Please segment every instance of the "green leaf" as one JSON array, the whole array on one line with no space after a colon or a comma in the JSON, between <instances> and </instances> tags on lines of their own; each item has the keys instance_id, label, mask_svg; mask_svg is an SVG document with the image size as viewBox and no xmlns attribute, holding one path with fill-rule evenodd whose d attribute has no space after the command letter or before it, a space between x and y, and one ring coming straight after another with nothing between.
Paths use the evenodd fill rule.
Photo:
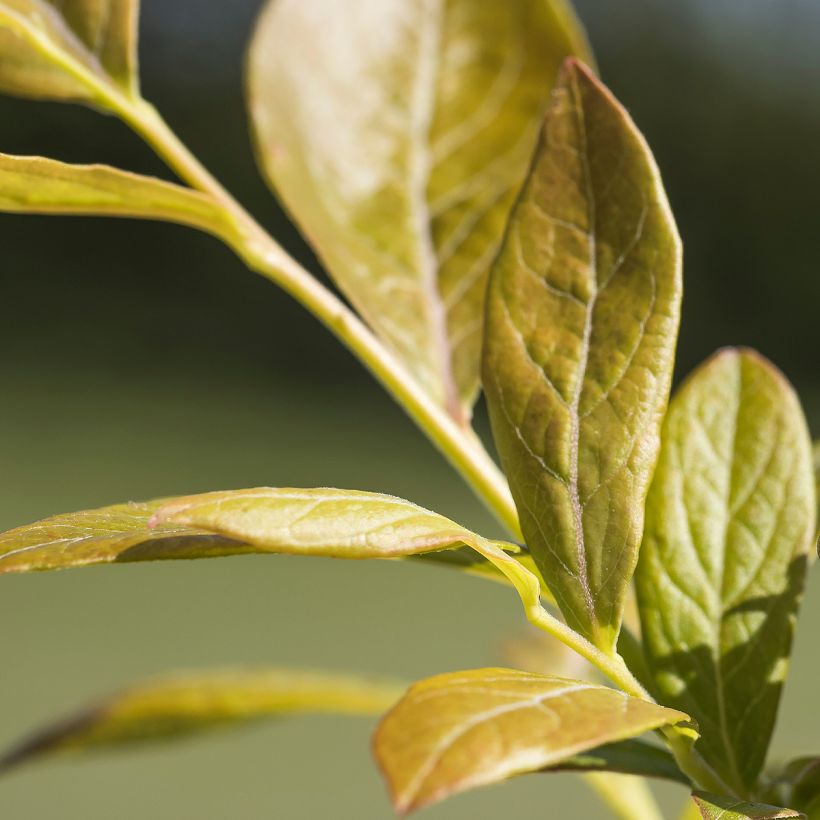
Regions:
<instances>
[{"instance_id":1,"label":"green leaf","mask_svg":"<svg viewBox=\"0 0 820 820\"><path fill-rule=\"evenodd\" d=\"M673 781L689 786L690 782L678 767L672 755L666 750L658 746L639 739L632 739L602 746L572 757L551 768L547 771L612 772Z\"/></svg>"},{"instance_id":2,"label":"green leaf","mask_svg":"<svg viewBox=\"0 0 820 820\"><path fill-rule=\"evenodd\" d=\"M585 67L569 60L555 91L532 168L491 274L488 295L483 375L494 435L518 509L526 542L569 624L605 651L611 651L618 636L628 587L637 559L643 522L643 503L659 445L659 426L668 398L681 295L680 244L652 155L627 113Z\"/></svg>"},{"instance_id":3,"label":"green leaf","mask_svg":"<svg viewBox=\"0 0 820 820\"><path fill-rule=\"evenodd\" d=\"M106 97L112 92L136 96L138 83L137 46L138 0L0 0L0 91L28 97L73 101L92 102L106 107Z\"/></svg>"},{"instance_id":4,"label":"green leaf","mask_svg":"<svg viewBox=\"0 0 820 820\"><path fill-rule=\"evenodd\" d=\"M395 497L375 493L330 489L257 488L248 490L226 491L145 503L130 503L54 517L0 534L0 574L64 568L115 562L215 557L251 553L281 553L355 559L403 557L462 547L465 543L493 562L505 555L499 548L442 516ZM503 544L504 549L516 551L515 545Z\"/></svg>"},{"instance_id":5,"label":"green leaf","mask_svg":"<svg viewBox=\"0 0 820 820\"><path fill-rule=\"evenodd\" d=\"M636 736L648 730L688 720L683 713L631 697L601 685L505 669L481 669L436 676L414 684L398 704L384 717L374 737L374 752L388 783L394 807L403 814L441 800L453 794L519 774L553 766L600 745Z\"/></svg>"},{"instance_id":6,"label":"green leaf","mask_svg":"<svg viewBox=\"0 0 820 820\"><path fill-rule=\"evenodd\" d=\"M752 791L767 750L786 673L797 607L803 588L810 542L815 529L815 504L810 442L799 402L783 376L759 355L747 350L723 350L697 371L675 396L664 424L662 452L647 503L646 532L636 579L645 648L662 702L687 711L700 724L702 735L696 749L738 795Z\"/></svg>"},{"instance_id":7,"label":"green leaf","mask_svg":"<svg viewBox=\"0 0 820 820\"><path fill-rule=\"evenodd\" d=\"M704 820L779 820L783 818L805 818L805 815L795 811L760 803L749 803L696 791L693 796Z\"/></svg>"},{"instance_id":8,"label":"green leaf","mask_svg":"<svg viewBox=\"0 0 820 820\"><path fill-rule=\"evenodd\" d=\"M591 60L587 41L567 0L507 0L501 4L464 0L383 0L353 9L337 0L270 0L260 18L249 54L249 106L260 166L333 277L369 323L389 343L432 397L458 419L468 418L477 391L484 293L487 273L527 167L550 89L563 59L572 53Z\"/></svg>"},{"instance_id":9,"label":"green leaf","mask_svg":"<svg viewBox=\"0 0 820 820\"><path fill-rule=\"evenodd\" d=\"M802 757L791 760L780 768L776 773L766 778L766 788L762 797L773 802L787 803L801 810L807 810L816 799L820 799L820 757L815 755Z\"/></svg>"},{"instance_id":10,"label":"green leaf","mask_svg":"<svg viewBox=\"0 0 820 820\"><path fill-rule=\"evenodd\" d=\"M175 184L102 165L75 165L40 157L23 157L0 154L0 211L26 213L121 216L170 221L199 229L227 239L237 231L231 218L208 196Z\"/></svg>"},{"instance_id":11,"label":"green leaf","mask_svg":"<svg viewBox=\"0 0 820 820\"><path fill-rule=\"evenodd\" d=\"M249 720L298 713L321 713L379 714L396 702L402 691L397 684L331 673L305 672L272 668L232 669L183 672L139 683L42 730L0 757L0 772L58 751L84 752L141 741L174 738Z\"/></svg>"}]
</instances>

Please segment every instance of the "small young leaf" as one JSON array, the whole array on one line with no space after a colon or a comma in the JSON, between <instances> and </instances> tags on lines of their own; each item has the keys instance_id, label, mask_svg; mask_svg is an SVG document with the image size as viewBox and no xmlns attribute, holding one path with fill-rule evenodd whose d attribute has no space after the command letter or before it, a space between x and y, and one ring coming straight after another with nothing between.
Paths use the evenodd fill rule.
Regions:
<instances>
[{"instance_id":1,"label":"small young leaf","mask_svg":"<svg viewBox=\"0 0 820 820\"><path fill-rule=\"evenodd\" d=\"M0 211L10 212L76 215L103 215L162 220L182 224L208 232L229 240L236 230L230 217L206 195L169 182L101 165L75 165L41 157L23 157L0 154Z\"/></svg>"},{"instance_id":2,"label":"small young leaf","mask_svg":"<svg viewBox=\"0 0 820 820\"><path fill-rule=\"evenodd\" d=\"M0 91L35 98L91 102L104 105L99 93L100 86L112 86L133 96L137 90L137 40L138 0L0 0Z\"/></svg>"},{"instance_id":3,"label":"small young leaf","mask_svg":"<svg viewBox=\"0 0 820 820\"><path fill-rule=\"evenodd\" d=\"M395 809L404 814L476 786L497 782L515 774L534 771L553 766L600 745L639 735L651 729L688 720L683 713L630 697L612 689L596 684L505 669L481 669L436 676L416 683L380 723L374 738L374 754L386 777Z\"/></svg>"},{"instance_id":4,"label":"small young leaf","mask_svg":"<svg viewBox=\"0 0 820 820\"><path fill-rule=\"evenodd\" d=\"M539 123L561 61L571 53L590 60L588 44L567 0L507 0L497 3L468 0L387 0L353 5L331 0L271 0L260 18L249 54L249 106L260 165L333 277L375 330L394 348L426 390L458 419L468 416L477 391L484 292L487 273L530 158Z\"/></svg>"},{"instance_id":5,"label":"small young leaf","mask_svg":"<svg viewBox=\"0 0 820 820\"><path fill-rule=\"evenodd\" d=\"M680 244L651 152L624 110L586 68L569 60L556 88L533 165L492 272L488 292L483 374L494 434L521 518L526 542L569 624L607 652L613 648L620 628L625 598L637 558L643 522L643 503L659 445L659 424L668 399L681 293Z\"/></svg>"},{"instance_id":6,"label":"small young leaf","mask_svg":"<svg viewBox=\"0 0 820 820\"><path fill-rule=\"evenodd\" d=\"M765 804L744 802L696 791L693 796L704 820L779 820L789 818L805 818L805 815L790 809L780 808Z\"/></svg>"},{"instance_id":7,"label":"small young leaf","mask_svg":"<svg viewBox=\"0 0 820 820\"><path fill-rule=\"evenodd\" d=\"M750 793L763 764L787 668L797 606L802 592L810 542L815 529L815 504L810 443L801 408L790 386L774 367L752 351L724 350L699 369L675 395L664 425L662 453L648 498L646 532L636 579L647 656L662 700L691 714L703 731L696 749L739 795Z\"/></svg>"},{"instance_id":8,"label":"small young leaf","mask_svg":"<svg viewBox=\"0 0 820 820\"><path fill-rule=\"evenodd\" d=\"M0 534L0 574L73 567L115 562L214 557L251 553L282 553L356 559L403 557L468 545L482 554L495 555L492 544L444 517L398 498L374 493L329 489L260 488L211 493L170 500L125 504L54 517ZM503 548L516 551L515 545L503 544Z\"/></svg>"},{"instance_id":9,"label":"small young leaf","mask_svg":"<svg viewBox=\"0 0 820 820\"><path fill-rule=\"evenodd\" d=\"M174 738L234 723L289 714L325 712L359 714L379 714L396 702L403 691L397 684L331 673L305 672L272 668L249 668L184 672L139 683L41 731L0 757L0 772L52 753L67 751L83 752L141 741Z\"/></svg>"}]
</instances>

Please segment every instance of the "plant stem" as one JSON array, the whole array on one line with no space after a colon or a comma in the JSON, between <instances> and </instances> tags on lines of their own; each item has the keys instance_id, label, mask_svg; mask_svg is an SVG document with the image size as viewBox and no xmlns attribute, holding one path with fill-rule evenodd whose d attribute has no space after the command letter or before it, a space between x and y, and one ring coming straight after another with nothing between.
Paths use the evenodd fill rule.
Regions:
<instances>
[{"instance_id":1,"label":"plant stem","mask_svg":"<svg viewBox=\"0 0 820 820\"><path fill-rule=\"evenodd\" d=\"M472 429L457 422L424 391L403 365L347 305L306 270L278 244L191 153L168 126L155 108L142 99L134 100L112 91L105 100L133 130L140 135L180 178L196 189L211 196L232 218L238 230L230 235L220 234L251 269L279 285L312 313L347 347L358 357L458 471L515 539L522 539L517 513L505 478Z\"/></svg>"}]
</instances>

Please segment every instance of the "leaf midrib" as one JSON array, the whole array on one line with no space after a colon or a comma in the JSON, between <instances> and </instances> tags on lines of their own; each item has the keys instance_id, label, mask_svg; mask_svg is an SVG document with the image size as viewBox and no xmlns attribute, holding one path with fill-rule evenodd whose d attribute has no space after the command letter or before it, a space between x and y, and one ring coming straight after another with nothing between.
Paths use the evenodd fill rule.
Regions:
<instances>
[{"instance_id":1,"label":"leaf midrib","mask_svg":"<svg viewBox=\"0 0 820 820\"><path fill-rule=\"evenodd\" d=\"M443 17L447 0L429 0L425 5L424 21L419 34L419 56L411 115L413 136L409 167L409 197L415 229L421 287L431 332L433 352L433 368L437 368L443 394L443 403L450 416L460 423L466 422L453 375L445 305L439 290L439 265L431 229L431 218L428 193L431 172L434 164L430 141L433 120L436 108L436 92L442 40Z\"/></svg>"}]
</instances>

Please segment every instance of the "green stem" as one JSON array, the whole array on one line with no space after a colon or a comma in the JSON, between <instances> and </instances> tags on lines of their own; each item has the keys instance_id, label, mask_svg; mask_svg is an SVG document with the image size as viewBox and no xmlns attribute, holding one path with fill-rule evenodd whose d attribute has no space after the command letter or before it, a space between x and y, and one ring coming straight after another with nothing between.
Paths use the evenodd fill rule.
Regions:
<instances>
[{"instance_id":1,"label":"green stem","mask_svg":"<svg viewBox=\"0 0 820 820\"><path fill-rule=\"evenodd\" d=\"M457 422L423 390L403 365L344 302L315 278L284 250L201 164L171 130L154 107L143 100L134 100L110 91L105 101L180 177L194 188L209 195L222 206L234 221L237 231L221 235L249 267L282 287L314 315L347 347L358 357L451 463L465 478L476 493L516 539L522 539L517 513L505 478L472 429Z\"/></svg>"}]
</instances>

